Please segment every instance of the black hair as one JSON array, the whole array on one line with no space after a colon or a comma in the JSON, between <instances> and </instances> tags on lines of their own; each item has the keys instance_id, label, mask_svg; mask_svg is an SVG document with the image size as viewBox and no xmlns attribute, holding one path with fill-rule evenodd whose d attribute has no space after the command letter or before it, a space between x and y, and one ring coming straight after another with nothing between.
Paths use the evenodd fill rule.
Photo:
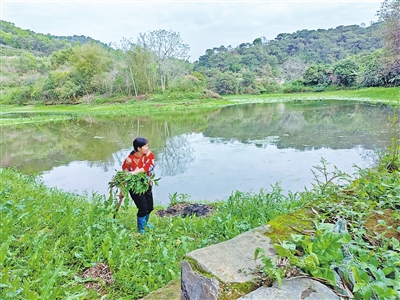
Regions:
<instances>
[{"instance_id":1,"label":"black hair","mask_svg":"<svg viewBox=\"0 0 400 300\"><path fill-rule=\"evenodd\" d=\"M137 137L133 142L133 148L134 148L132 152L130 153L132 154L138 151L138 148L140 148L146 145L147 143L148 145L148 140L142 137Z\"/></svg>"}]
</instances>

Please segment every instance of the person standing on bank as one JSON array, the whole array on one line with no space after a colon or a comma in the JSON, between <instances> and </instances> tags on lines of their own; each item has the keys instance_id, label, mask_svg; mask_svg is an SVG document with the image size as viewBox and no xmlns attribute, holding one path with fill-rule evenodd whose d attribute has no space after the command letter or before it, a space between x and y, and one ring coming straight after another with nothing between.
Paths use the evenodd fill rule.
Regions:
<instances>
[{"instance_id":1,"label":"person standing on bank","mask_svg":"<svg viewBox=\"0 0 400 300\"><path fill-rule=\"evenodd\" d=\"M154 155L148 148L148 142L145 138L137 137L133 142L133 150L125 160L122 166L122 170L128 172L132 174L137 174L141 172L145 172L148 177L152 176L154 169L154 163L155 159ZM138 209L137 216L137 222L138 232L141 234L145 233L145 227L152 228L154 227L149 223L149 217L151 212L154 208L153 203L152 184L153 183L149 182L149 186L147 191L142 194L136 194L131 190L129 191L130 195Z\"/></svg>"}]
</instances>

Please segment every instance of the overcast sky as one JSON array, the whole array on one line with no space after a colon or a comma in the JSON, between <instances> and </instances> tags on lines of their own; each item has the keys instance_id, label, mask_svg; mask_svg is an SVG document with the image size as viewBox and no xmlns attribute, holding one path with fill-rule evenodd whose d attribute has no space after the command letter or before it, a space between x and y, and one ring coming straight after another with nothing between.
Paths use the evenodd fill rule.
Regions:
<instances>
[{"instance_id":1,"label":"overcast sky","mask_svg":"<svg viewBox=\"0 0 400 300\"><path fill-rule=\"evenodd\" d=\"M363 23L367 26L378 20L377 13L383 0L345 1L322 0L318 1L305 1L301 0L283 1L159 1L104 1L100 0L92 1L73 1L1 0L1 19L13 23L18 27L31 30L38 33L62 36L82 35L90 37L105 43L119 43L122 38L130 38L135 41L140 33L161 29L170 30L179 33L184 43L189 44L190 48L191 61L195 61L209 49L223 45L235 47L242 43L251 42L256 38L263 36L269 40L273 39L280 33L292 33L303 29L334 28L341 25L359 25Z\"/></svg>"}]
</instances>

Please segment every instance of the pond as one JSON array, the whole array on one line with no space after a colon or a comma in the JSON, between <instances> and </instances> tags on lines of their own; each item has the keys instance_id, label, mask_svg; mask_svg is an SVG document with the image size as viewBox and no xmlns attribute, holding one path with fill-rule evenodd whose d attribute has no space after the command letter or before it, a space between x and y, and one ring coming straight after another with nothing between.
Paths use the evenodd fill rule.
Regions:
<instances>
[{"instance_id":1,"label":"pond","mask_svg":"<svg viewBox=\"0 0 400 300\"><path fill-rule=\"evenodd\" d=\"M262 189L267 192L277 183L286 192L296 192L311 188L315 182L312 170L316 166L321 166L321 157L328 162L328 170L332 171L334 167L351 175L356 173L358 167L372 166L376 160L376 150L385 148L390 141L388 116L394 115L392 107L347 101L299 101L286 103L234 105L206 112L193 112L135 117L87 117L74 120L13 128L6 126L1 129L1 166L14 166L26 174L39 173L46 185L89 196L93 193L108 195L108 183L132 148L132 141L137 135L149 139L149 147L156 156L156 178L160 177L159 185L154 188L155 202L166 206L173 197L193 201L212 201L225 200L236 191L257 193Z\"/></svg>"}]
</instances>

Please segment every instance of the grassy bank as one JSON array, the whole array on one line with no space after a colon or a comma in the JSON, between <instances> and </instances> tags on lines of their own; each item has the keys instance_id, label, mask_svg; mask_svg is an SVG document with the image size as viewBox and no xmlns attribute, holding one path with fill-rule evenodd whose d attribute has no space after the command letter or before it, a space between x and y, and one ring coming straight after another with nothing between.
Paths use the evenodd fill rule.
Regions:
<instances>
[{"instance_id":1,"label":"grassy bank","mask_svg":"<svg viewBox=\"0 0 400 300\"><path fill-rule=\"evenodd\" d=\"M171 280L180 277L180 263L183 256L192 250L229 239L279 216L303 206L310 199L302 199L294 195L290 198L281 195L279 187L269 193L249 194L238 192L234 194L225 202L214 204L216 212L207 218L197 217L157 217L154 213L151 220L155 227L150 233L143 235L136 234L136 209L132 207L120 211L115 219L113 218L115 206L100 198L90 204L86 199L54 189L48 189L33 177L23 175L11 169L1 169L1 210L2 218L0 260L1 266L0 281L2 286L0 299L94 299L101 297L93 290L87 290L84 285L86 280L81 276L85 270L99 263L108 265L112 273L113 282L104 287L110 299L136 299L163 286Z\"/></svg>"},{"instance_id":2,"label":"grassy bank","mask_svg":"<svg viewBox=\"0 0 400 300\"><path fill-rule=\"evenodd\" d=\"M274 94L252 95L240 96L242 95L235 95L225 96L224 99L238 103L257 102L277 102L297 100L343 100L341 99L377 103L385 103L391 105L398 105L400 102L400 88L396 87L391 88L368 88L353 90L348 90L326 91L318 93L308 93Z\"/></svg>"},{"instance_id":3,"label":"grassy bank","mask_svg":"<svg viewBox=\"0 0 400 300\"><path fill-rule=\"evenodd\" d=\"M210 217L160 217L153 213L151 221L156 226L143 236L136 233L136 209L132 206L120 210L113 219L115 205L100 198L90 202L81 197L55 189L48 189L36 177L23 175L12 169L1 169L1 216L0 279L2 299L98 299L105 294L110 299L137 299L180 277L180 263L183 256L192 250L224 241L281 216L285 222L289 221L285 214L307 208L315 218L306 221L317 226L316 237L320 244L315 248L306 245L313 241L307 236L297 234L298 249L304 248L304 257L294 259L290 245L286 253L292 266L304 267L313 258L314 267L309 270L315 276L329 279L329 264L341 265L341 245L347 244L352 254L351 264L356 272L356 285L353 291L357 299L397 299L400 294L400 253L399 249L400 207L400 175L398 171L390 173L382 169L361 170L356 180L344 186L335 185L331 180L336 174L324 173L326 180L322 181L316 180L312 190L286 196L282 195L278 185L269 192L261 191L257 194L237 192L231 195L226 201L213 204L214 211ZM340 215L348 222L349 233L345 239L335 236L327 232ZM85 271L101 264L108 267L110 274L109 281L84 277ZM291 240L289 231L275 237L275 241ZM271 224L279 229L278 221Z\"/></svg>"},{"instance_id":4,"label":"grassy bank","mask_svg":"<svg viewBox=\"0 0 400 300\"><path fill-rule=\"evenodd\" d=\"M0 299L99 299L104 294L110 299L137 299L161 287L180 276L180 265L182 257L192 250L223 241L284 215L302 208L316 211L315 224L332 224L340 215L348 221L350 238L346 240L352 253L357 279L353 292L357 299L398 299L400 295L400 256L398 238L399 233L400 185L400 173L397 169L387 170L389 163L400 166L398 138L394 138L390 155L383 157L376 169L360 170L357 179L340 186L330 180L334 174L325 174L326 181L316 181L313 190L284 196L277 185L271 190L253 194L237 192L223 202L213 204L215 213L208 217L151 217L155 228L145 235L136 235L136 209L132 207L121 209L113 219L115 205L100 197L90 202L85 198L55 189L46 188L37 177L24 175L12 169L0 169L0 211L1 215L0 278ZM47 122L50 115L68 118L86 114L111 115L124 115L170 111L175 112L193 109L210 109L234 103L265 101L283 101L301 98L307 100L308 95L293 95L232 96L222 100L206 100L190 103L170 100L156 103L150 101L123 104L38 107L5 107L3 112L31 112L36 122ZM348 92L354 92L352 100L373 101L390 103L398 94L398 90L386 89L370 89L363 91L347 91L341 95L349 100ZM107 283L84 277L85 270L104 263L113 275ZM317 94L322 99L340 99L339 92ZM318 270L328 270L326 256L318 266ZM308 236L298 240L300 248L311 241ZM328 241L323 233L319 226L315 232L322 235L321 240ZM27 119L16 117L10 126ZM321 253L306 253L305 258L317 256ZM94 284L98 286L97 290L85 288Z\"/></svg>"},{"instance_id":5,"label":"grassy bank","mask_svg":"<svg viewBox=\"0 0 400 300\"><path fill-rule=\"evenodd\" d=\"M111 117L126 116L138 116L170 113L171 114L190 111L197 111L199 112L211 110L231 104L231 102L222 99L218 100L194 100L190 102L185 102L173 100L157 101L158 102L149 100L136 102L118 103L112 103L105 105L75 105L39 106L0 106L0 109L3 115L0 115L0 126L12 126L20 124L53 122L62 121L84 116L107 116Z\"/></svg>"},{"instance_id":6,"label":"grassy bank","mask_svg":"<svg viewBox=\"0 0 400 300\"><path fill-rule=\"evenodd\" d=\"M333 92L309 93L279 94L247 95L235 95L225 96L221 99L202 99L198 100L188 99L176 99L165 97L158 95L156 97L138 101L128 98L124 98L122 103L120 98L108 99L107 104L90 104L68 105L40 106L10 106L6 105L0 106L1 115L0 116L0 126L10 125L11 126L23 123L38 123L60 121L87 115L96 116L132 116L153 114L169 112L172 113L177 113L185 111L202 111L211 110L228 105L248 103L265 103L280 102L298 100L325 100L342 99L375 103L384 103L395 106L400 104L400 88L365 88L367 89L331 91ZM17 114L30 114L28 119Z\"/></svg>"}]
</instances>

